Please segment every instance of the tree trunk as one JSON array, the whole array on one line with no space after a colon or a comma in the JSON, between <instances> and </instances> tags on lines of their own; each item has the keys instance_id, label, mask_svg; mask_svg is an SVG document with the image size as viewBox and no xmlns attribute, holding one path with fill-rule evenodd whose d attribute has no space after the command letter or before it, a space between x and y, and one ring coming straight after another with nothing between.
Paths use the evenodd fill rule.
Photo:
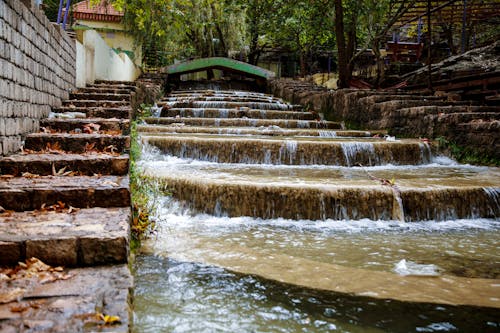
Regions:
<instances>
[{"instance_id":1,"label":"tree trunk","mask_svg":"<svg viewBox=\"0 0 500 333\"><path fill-rule=\"evenodd\" d=\"M335 0L335 24L336 34L338 53L338 67L339 75L338 88L349 88L348 65L346 47L344 32L343 13L342 0Z\"/></svg>"},{"instance_id":2,"label":"tree trunk","mask_svg":"<svg viewBox=\"0 0 500 333\"><path fill-rule=\"evenodd\" d=\"M383 60L381 56L380 47L380 43L378 38L373 39L372 47L372 51L374 55L376 64L376 77L375 84L374 82L375 87L379 88L382 81L384 77L384 70L385 72Z\"/></svg>"},{"instance_id":3,"label":"tree trunk","mask_svg":"<svg viewBox=\"0 0 500 333\"><path fill-rule=\"evenodd\" d=\"M305 51L301 50L300 53L300 74L303 79L306 75L306 66Z\"/></svg>"}]
</instances>

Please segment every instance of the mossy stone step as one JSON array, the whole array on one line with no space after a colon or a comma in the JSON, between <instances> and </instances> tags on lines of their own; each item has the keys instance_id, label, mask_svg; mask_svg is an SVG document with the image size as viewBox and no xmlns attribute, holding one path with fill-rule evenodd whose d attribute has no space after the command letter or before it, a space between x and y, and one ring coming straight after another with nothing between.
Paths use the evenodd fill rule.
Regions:
<instances>
[{"instance_id":1,"label":"mossy stone step","mask_svg":"<svg viewBox=\"0 0 500 333\"><path fill-rule=\"evenodd\" d=\"M29 173L35 175L45 176L60 172L64 173L69 172L73 172L78 175L84 175L91 176L96 174L105 175L124 175L128 174L129 166L129 155L125 155L115 156L107 154L97 153L91 153L89 154L20 154L0 158L0 173L6 175L20 176L24 173Z\"/></svg>"},{"instance_id":2,"label":"mossy stone step","mask_svg":"<svg viewBox=\"0 0 500 333\"><path fill-rule=\"evenodd\" d=\"M204 118L192 117L188 118L176 117L165 117L157 118L149 117L144 119L145 123L153 125L155 124L164 125L177 124L181 125L204 126L229 127L242 127L277 126L283 128L322 129L341 129L341 124L337 122L309 120L281 119L261 119L239 118L234 118L230 119L224 118Z\"/></svg>"},{"instance_id":3,"label":"mossy stone step","mask_svg":"<svg viewBox=\"0 0 500 333\"><path fill-rule=\"evenodd\" d=\"M49 283L43 283L36 277L26 277L9 283L10 289L0 291L23 290L17 301L5 304L0 304L0 332L18 332L21 327L29 327L25 331L62 333L73 332L91 332L96 331L105 332L128 333L132 322L130 305L131 291L133 287L133 279L127 264L69 269L65 272L70 278ZM104 325L103 321L98 319L98 312L120 317L120 322L113 325ZM27 309L29 316L24 312L12 312L11 308Z\"/></svg>"},{"instance_id":4,"label":"mossy stone step","mask_svg":"<svg viewBox=\"0 0 500 333\"><path fill-rule=\"evenodd\" d=\"M94 106L90 107L84 106L77 107L73 106L65 106L57 108L53 108L53 112L57 113L76 112L83 113L89 118L111 118L130 119L132 114L132 109L128 106L118 106L116 107L112 106L108 107L104 106Z\"/></svg>"},{"instance_id":5,"label":"mossy stone step","mask_svg":"<svg viewBox=\"0 0 500 333\"><path fill-rule=\"evenodd\" d=\"M100 208L76 209L69 213L65 211L29 211L0 214L0 265L12 265L30 258L35 257L50 265L71 267L80 266L126 263L129 252L129 240L131 212L129 207L123 208Z\"/></svg>"},{"instance_id":6,"label":"mossy stone step","mask_svg":"<svg viewBox=\"0 0 500 333\"><path fill-rule=\"evenodd\" d=\"M47 207L62 202L68 207L71 206L78 208L99 207L128 207L130 203L129 180L128 176L43 176L41 177L26 177L0 178L0 203L4 210L23 211L27 211L39 209L44 205Z\"/></svg>"},{"instance_id":7,"label":"mossy stone step","mask_svg":"<svg viewBox=\"0 0 500 333\"><path fill-rule=\"evenodd\" d=\"M308 120L314 120L316 116L309 112L297 111L262 110L254 110L256 109L248 110L224 109L202 108L175 108L169 109L163 108L161 115L163 117L177 117L175 116L185 117L220 118L239 118L262 119L285 119Z\"/></svg>"},{"instance_id":8,"label":"mossy stone step","mask_svg":"<svg viewBox=\"0 0 500 333\"><path fill-rule=\"evenodd\" d=\"M130 137L121 135L87 134L67 134L65 133L57 134L34 133L27 136L25 142L25 148L34 151L43 151L48 148L55 149L59 149L66 152L81 153L90 151L118 153L126 151L130 146Z\"/></svg>"},{"instance_id":9,"label":"mossy stone step","mask_svg":"<svg viewBox=\"0 0 500 333\"><path fill-rule=\"evenodd\" d=\"M97 92L91 93L87 92L83 93L76 92L70 94L70 99L73 100L103 100L112 101L110 100L117 101L129 101L130 99L130 95L129 93L125 94L118 94L99 92L98 94Z\"/></svg>"},{"instance_id":10,"label":"mossy stone step","mask_svg":"<svg viewBox=\"0 0 500 333\"><path fill-rule=\"evenodd\" d=\"M74 99L70 99L63 102L63 106L70 107L110 107L112 108L128 106L131 105L129 101L104 100L86 100Z\"/></svg>"},{"instance_id":11,"label":"mossy stone step","mask_svg":"<svg viewBox=\"0 0 500 333\"><path fill-rule=\"evenodd\" d=\"M49 119L44 119L40 121L40 126L49 129L62 132L68 132L73 131L77 129L83 130L85 126L87 126L90 124L99 124L99 131L119 131L123 133L128 133L130 129L130 120L126 119L97 118L75 118L71 119L57 118L51 118Z\"/></svg>"},{"instance_id":12,"label":"mossy stone step","mask_svg":"<svg viewBox=\"0 0 500 333\"><path fill-rule=\"evenodd\" d=\"M117 94L130 94L132 89L107 87L103 86L104 87L90 87L80 88L74 92L78 93L96 93Z\"/></svg>"}]
</instances>

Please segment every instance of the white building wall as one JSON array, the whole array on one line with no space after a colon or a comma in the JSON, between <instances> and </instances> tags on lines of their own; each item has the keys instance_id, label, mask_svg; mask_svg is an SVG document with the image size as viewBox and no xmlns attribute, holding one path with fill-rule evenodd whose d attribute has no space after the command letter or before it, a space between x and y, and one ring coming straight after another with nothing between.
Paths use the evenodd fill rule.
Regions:
<instances>
[{"instance_id":1,"label":"white building wall","mask_svg":"<svg viewBox=\"0 0 500 333\"><path fill-rule=\"evenodd\" d=\"M140 74L140 70L125 53L118 54L110 47L106 43L95 30L85 30L83 37L83 48L78 47L76 51L86 55L76 55L85 61L79 64L77 60L77 71L79 74L79 84L82 82L91 83L95 80L107 80L134 81ZM82 71L85 73L80 73Z\"/></svg>"}]
</instances>

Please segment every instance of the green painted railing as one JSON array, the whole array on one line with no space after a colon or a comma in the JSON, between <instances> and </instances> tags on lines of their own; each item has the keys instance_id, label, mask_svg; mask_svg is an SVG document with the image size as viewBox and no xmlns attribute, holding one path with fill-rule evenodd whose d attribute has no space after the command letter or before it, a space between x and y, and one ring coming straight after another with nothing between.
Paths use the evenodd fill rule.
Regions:
<instances>
[{"instance_id":1,"label":"green painted railing","mask_svg":"<svg viewBox=\"0 0 500 333\"><path fill-rule=\"evenodd\" d=\"M275 73L266 69L243 62L227 58L219 57L213 57L211 58L205 58L192 60L176 64L163 68L162 72L171 75L178 75L202 71L210 69L216 69L225 70L242 74L248 76L267 79L275 78Z\"/></svg>"}]
</instances>

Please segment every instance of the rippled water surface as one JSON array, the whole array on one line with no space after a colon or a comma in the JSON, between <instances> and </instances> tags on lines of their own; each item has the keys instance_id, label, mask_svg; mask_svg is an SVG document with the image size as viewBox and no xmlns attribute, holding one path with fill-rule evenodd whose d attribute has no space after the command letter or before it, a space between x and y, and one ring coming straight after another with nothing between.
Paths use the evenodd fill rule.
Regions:
<instances>
[{"instance_id":1,"label":"rippled water surface","mask_svg":"<svg viewBox=\"0 0 500 333\"><path fill-rule=\"evenodd\" d=\"M500 262L497 250L500 239L500 222L492 220L464 220L428 223L402 223L391 221L318 221L263 220L246 217L232 218L191 214L174 201L165 198L158 213L158 232L155 238L145 244L135 264L136 276L135 305L135 332L419 332L494 332L500 329L496 310L482 307L449 306L421 303L390 301L362 296L352 297L330 291L317 291L305 285L274 282L258 276L266 276L266 270L258 265L245 267L244 257L254 256L260 261L277 259L272 270L281 271L285 282L291 268L281 258L291 258L304 267L331 265L346 268L346 275L357 269L373 271L372 277L375 282L378 274L397 275L394 270L403 259L421 266L436 265L439 275L463 277L483 277L494 283L500 274ZM231 266L231 271L212 263L227 263L238 262L238 266ZM354 281L361 285L367 281ZM428 293L432 296L432 285ZM490 297L500 297L499 293Z\"/></svg>"},{"instance_id":2,"label":"rippled water surface","mask_svg":"<svg viewBox=\"0 0 500 333\"><path fill-rule=\"evenodd\" d=\"M154 255L142 255L137 257L135 265L136 273L134 332L318 332L476 332L498 332L499 328L497 310L420 304L407 304L394 301L384 301L344 296L328 292L321 292L277 283L249 275L242 275L230 272L221 268L188 262L181 262Z\"/></svg>"}]
</instances>

